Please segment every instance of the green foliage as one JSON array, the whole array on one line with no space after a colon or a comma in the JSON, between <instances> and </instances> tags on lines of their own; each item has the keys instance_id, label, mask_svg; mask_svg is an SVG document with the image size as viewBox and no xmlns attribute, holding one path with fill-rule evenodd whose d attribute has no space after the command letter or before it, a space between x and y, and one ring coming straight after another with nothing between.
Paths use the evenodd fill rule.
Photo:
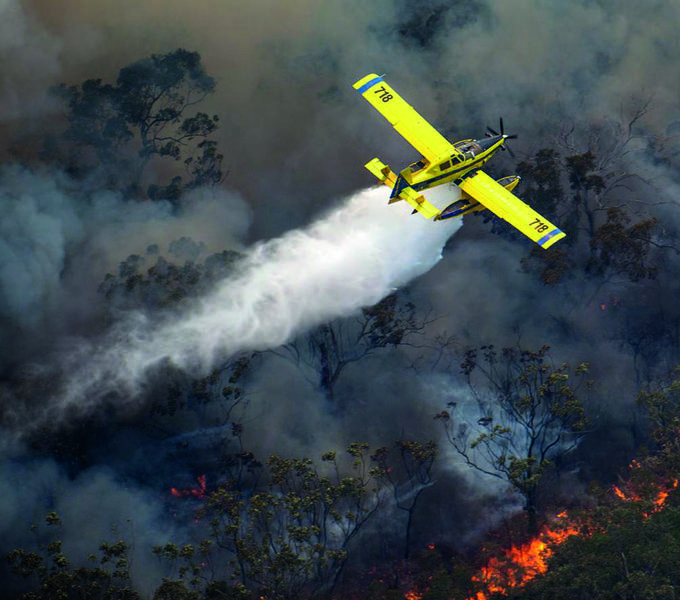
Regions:
<instances>
[{"instance_id":1,"label":"green foliage","mask_svg":"<svg viewBox=\"0 0 680 600\"><path fill-rule=\"evenodd\" d=\"M221 167L223 155L219 153L216 142L207 139L218 127L219 118L202 112L191 113L194 107L215 90L215 80L204 72L199 53L178 49L167 54L151 56L120 69L115 85L103 83L101 79L86 80L81 86L58 86L53 92L67 104L69 126L63 137L70 144L71 160L78 164L81 171L96 167L108 169L111 175L109 185L120 184L120 172L122 167L135 174L130 188L138 193L143 171L152 157L167 158L178 161L184 157L184 163L191 177L187 187L219 183L223 178ZM147 191L148 198L175 201L183 187L181 176L175 176L168 186L150 185ZM131 146L135 146L137 157L130 156ZM187 156L188 151L196 153Z\"/></svg>"},{"instance_id":2,"label":"green foliage","mask_svg":"<svg viewBox=\"0 0 680 600\"><path fill-rule=\"evenodd\" d=\"M568 234L564 241L546 251L533 246L529 254L521 260L522 269L528 273L534 273L545 285L555 285L567 281L570 276L586 273L593 278L604 279L612 275L623 275L633 282L656 276L656 267L650 263L650 254L655 244L652 238L657 220L650 218L633 222L624 207L611 205L615 198L612 190L630 175L615 171L608 160L599 160L592 150L567 156L562 164L559 154L554 149L541 149L533 158L518 165L518 172L523 178L522 197L534 208L556 222ZM566 178L572 196L565 195L562 182Z\"/></svg>"},{"instance_id":3,"label":"green foliage","mask_svg":"<svg viewBox=\"0 0 680 600\"><path fill-rule=\"evenodd\" d=\"M320 474L309 458L285 459L272 454L266 462L269 478L267 485L246 496L232 487L222 487L209 496L200 514L210 520L214 542L231 555L232 584L238 583L258 595L274 599L311 598L332 589L347 559L349 543L379 507L381 498L380 483L383 472L379 466L371 466L368 444L353 444L347 449L352 461L352 475L342 477L334 453L325 453L323 459L335 472L331 475Z\"/></svg>"},{"instance_id":4,"label":"green foliage","mask_svg":"<svg viewBox=\"0 0 680 600\"><path fill-rule=\"evenodd\" d=\"M536 528L537 498L538 485L544 474L554 466L554 462L572 451L586 432L587 419L578 391L583 385L591 387L586 378L588 369L585 363L575 367L573 375L567 362L555 367L550 360L548 346L536 351L508 348L503 349L499 355L492 345L467 350L460 366L467 379L469 388L480 407L480 414L475 425L457 416L457 403L449 403L452 412L445 410L435 416L444 424L448 440L469 466L487 475L506 480L524 498L532 529Z\"/></svg>"},{"instance_id":5,"label":"green foliage","mask_svg":"<svg viewBox=\"0 0 680 600\"><path fill-rule=\"evenodd\" d=\"M212 543L209 539L196 546L189 544L179 546L173 543L168 543L163 546L157 546L152 549L153 553L170 566L173 576L164 578L161 584L156 590L153 596L154 600L204 600L208 595L203 593L206 586L206 579L203 574L205 565L210 556Z\"/></svg>"},{"instance_id":6,"label":"green foliage","mask_svg":"<svg viewBox=\"0 0 680 600\"><path fill-rule=\"evenodd\" d=\"M589 150L582 154L576 154L566 158L566 166L571 189L578 191L582 190L587 191L592 191L596 193L601 193L605 188L605 181L602 175L593 172L597 169L596 158L593 152Z\"/></svg>"},{"instance_id":7,"label":"green foliage","mask_svg":"<svg viewBox=\"0 0 680 600\"><path fill-rule=\"evenodd\" d=\"M675 375L665 386L640 394L639 403L647 412L652 428L653 449L632 462L627 478L612 489L604 490L595 488L592 492L594 506L580 510L570 511L569 522L581 531L581 535L568 538L563 544L556 546L548 564L548 571L530 582L525 587L510 594L510 598L526 600L541 600L558 597L568 600L584 598L599 600L655 600L676 598L680 587L680 572L677 568L680 558L680 495L678 491L678 476L680 464L680 444L678 437L680 422L680 380L677 376L680 370L676 370Z\"/></svg>"},{"instance_id":8,"label":"green foliage","mask_svg":"<svg viewBox=\"0 0 680 600\"><path fill-rule=\"evenodd\" d=\"M576 240L576 222L571 222L569 216L563 214L566 201L563 183L564 169L557 151L551 148L545 148L536 152L533 158L519 163L516 170L522 178L521 196L529 205L552 221L557 223L569 235L562 242L546 250L532 246L528 256L521 259L521 265L524 272L534 273L545 285L555 285L563 281L574 266L571 257L571 252L569 248Z\"/></svg>"},{"instance_id":9,"label":"green foliage","mask_svg":"<svg viewBox=\"0 0 680 600\"><path fill-rule=\"evenodd\" d=\"M680 573L676 567L680 558L680 511L672 494L668 501L669 505L659 512L650 513L646 511L644 502L624 502L610 494L607 499L601 498L598 507L575 516L581 521L584 535L571 537L557 547L549 561L547 573L528 583L526 587L513 593L509 597L525 600L561 598L568 600L591 598L595 600L618 600L622 599L653 600L675 598L680 587Z\"/></svg>"},{"instance_id":10,"label":"green foliage","mask_svg":"<svg viewBox=\"0 0 680 600\"><path fill-rule=\"evenodd\" d=\"M652 428L652 440L655 445L655 452L646 458L645 462L647 466L666 478L676 477L680 470L680 366L675 368L669 381L659 388L641 392L638 398L638 402L644 409Z\"/></svg>"},{"instance_id":11,"label":"green foliage","mask_svg":"<svg viewBox=\"0 0 680 600\"><path fill-rule=\"evenodd\" d=\"M145 257L138 255L131 255L119 265L119 275L107 274L97 290L109 301L112 310L147 309L154 311L161 309L178 309L210 290L214 284L232 272L240 257L239 253L229 250L207 256L202 263L194 260L204 249L187 238L181 238L184 242L182 250L176 244L175 249L176 257L180 259L180 264L176 264L161 256L157 257L150 253ZM155 258L155 263L145 269L145 265L150 258Z\"/></svg>"},{"instance_id":12,"label":"green foliage","mask_svg":"<svg viewBox=\"0 0 680 600\"><path fill-rule=\"evenodd\" d=\"M365 319L360 335L360 339L365 338L370 348L380 348L388 346L395 346L401 343L407 335L418 328L415 316L415 306L410 302L399 304L397 294L390 294L373 306L361 309Z\"/></svg>"},{"instance_id":13,"label":"green foliage","mask_svg":"<svg viewBox=\"0 0 680 600\"><path fill-rule=\"evenodd\" d=\"M562 248L558 245L554 245L546 250L536 246L531 249L529 255L520 260L523 272L534 272L542 283L550 286L559 284L566 278L573 266L570 258L569 249Z\"/></svg>"},{"instance_id":14,"label":"green foliage","mask_svg":"<svg viewBox=\"0 0 680 600\"><path fill-rule=\"evenodd\" d=\"M131 588L129 565L130 546L122 540L114 543L102 543L99 548L99 556L91 555L89 566L74 565L62 551L62 543L53 532L51 541L41 545L37 551L16 549L8 553L7 559L14 572L24 578L30 590L19 595L19 600L45 600L78 598L84 600L141 600L141 596ZM61 528L61 521L56 512L50 512L45 520L49 527Z\"/></svg>"},{"instance_id":15,"label":"green foliage","mask_svg":"<svg viewBox=\"0 0 680 600\"><path fill-rule=\"evenodd\" d=\"M153 600L248 600L261 596L273 600L316 598L332 591L349 555L350 543L381 505L383 468L371 460L369 444L353 443L346 449L350 459L350 473L342 476L335 452L324 453L325 473L319 473L310 458L283 458L272 454L266 462L267 480L262 486L242 490L233 479L207 496L196 517L209 522L212 537L197 544L167 544L153 548L153 552L169 571L154 593ZM20 596L21 600L64 598L81 598L85 600L137 600L141 596L130 587L130 546L123 540L99 545L99 556L90 556L91 566L75 566L62 551L62 542L55 538L36 551L14 549L7 557L14 571L26 579L28 590ZM51 528L61 527L59 516L54 512L47 515L46 521ZM226 578L214 577L214 564Z\"/></svg>"},{"instance_id":16,"label":"green foliage","mask_svg":"<svg viewBox=\"0 0 680 600\"><path fill-rule=\"evenodd\" d=\"M472 577L475 573L475 569L467 557L451 555L448 549L430 545L414 554L407 560L383 562L373 564L368 568L355 568L346 578L342 593L336 595L335 598L346 598L368 600L399 600L419 598L421 600L439 600L466 599L474 596Z\"/></svg>"}]
</instances>

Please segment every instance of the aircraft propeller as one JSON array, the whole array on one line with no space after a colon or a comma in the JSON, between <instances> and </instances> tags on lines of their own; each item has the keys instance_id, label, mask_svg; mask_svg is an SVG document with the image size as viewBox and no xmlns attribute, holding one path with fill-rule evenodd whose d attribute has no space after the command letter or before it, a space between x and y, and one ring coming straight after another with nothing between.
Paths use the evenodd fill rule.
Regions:
<instances>
[{"instance_id":1,"label":"aircraft propeller","mask_svg":"<svg viewBox=\"0 0 680 600\"><path fill-rule=\"evenodd\" d=\"M504 124L503 119L501 116L499 120L500 128L500 134L491 127L487 126L487 130L486 135L489 137L501 135L505 140L515 139L518 137L517 134L510 134L508 135L504 134ZM507 144L504 144L500 149L504 151L507 149L512 157L515 158L515 154Z\"/></svg>"}]
</instances>

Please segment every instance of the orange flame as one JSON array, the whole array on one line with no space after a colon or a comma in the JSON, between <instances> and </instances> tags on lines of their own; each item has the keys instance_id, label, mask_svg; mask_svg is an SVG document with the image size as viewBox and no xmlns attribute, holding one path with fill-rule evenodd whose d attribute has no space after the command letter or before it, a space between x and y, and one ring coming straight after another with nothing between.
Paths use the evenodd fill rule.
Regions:
<instances>
[{"instance_id":1,"label":"orange flame","mask_svg":"<svg viewBox=\"0 0 680 600\"><path fill-rule=\"evenodd\" d=\"M547 571L547 561L553 552L552 548L562 543L569 537L580 533L573 528L554 530L546 526L538 536L529 542L518 546L514 545L504 552L505 556L499 559L494 557L490 559L486 566L481 569L479 574L472 577L472 580L484 584L486 591L477 592L473 600L486 600L489 593L499 593L507 595L509 589L514 587L521 586L538 575ZM557 516L566 517L566 510Z\"/></svg>"},{"instance_id":2,"label":"orange flame","mask_svg":"<svg viewBox=\"0 0 680 600\"><path fill-rule=\"evenodd\" d=\"M170 493L175 497L183 497L192 496L197 498L201 498L205 497L206 493L206 475L202 475L197 478L198 486L193 488L179 490L174 487L170 489Z\"/></svg>"},{"instance_id":3,"label":"orange flame","mask_svg":"<svg viewBox=\"0 0 680 600\"><path fill-rule=\"evenodd\" d=\"M678 484L678 479L675 479L671 485L666 489L660 489L657 493L656 497L653 501L653 506L651 513L659 512L662 509L671 490L677 488ZM626 502L640 502L642 499L640 495L634 490L627 486L625 493L621 488L613 484L612 489L613 493L622 500ZM632 469L638 468L639 464L635 460L631 464ZM645 512L642 516L648 517L650 513Z\"/></svg>"},{"instance_id":4,"label":"orange flame","mask_svg":"<svg viewBox=\"0 0 680 600\"><path fill-rule=\"evenodd\" d=\"M614 494L624 501L639 500L639 498L626 496L626 495L618 486L614 485L612 487Z\"/></svg>"},{"instance_id":5,"label":"orange flame","mask_svg":"<svg viewBox=\"0 0 680 600\"><path fill-rule=\"evenodd\" d=\"M485 566L480 569L479 573L472 577L472 581L481 584L484 589L466 600L487 600L491 594L508 595L510 589L522 586L538 575L546 572L548 568L548 560L553 553L553 549L570 537L580 533L575 527L567 526L552 528L546 525L537 537L524 544L514 545L503 552L503 557L492 557ZM662 510L671 490L678 487L679 480L675 479L671 484L658 491L653 502L652 514ZM628 484L622 488L613 484L612 492L624 502L639 502L643 498ZM405 593L404 600L421 600L424 594L414 590ZM634 460L629 467L633 470L641 468L641 464ZM557 514L557 518L562 519L569 518L566 510ZM429 544L428 548L433 549L435 544ZM648 517L649 513L644 513L644 517Z\"/></svg>"},{"instance_id":6,"label":"orange flame","mask_svg":"<svg viewBox=\"0 0 680 600\"><path fill-rule=\"evenodd\" d=\"M663 506L670 492L670 490L667 491L663 490L659 492L657 497L654 502L655 506L655 511L660 510ZM678 479L675 479L671 486L671 490L677 488L678 484Z\"/></svg>"}]
</instances>

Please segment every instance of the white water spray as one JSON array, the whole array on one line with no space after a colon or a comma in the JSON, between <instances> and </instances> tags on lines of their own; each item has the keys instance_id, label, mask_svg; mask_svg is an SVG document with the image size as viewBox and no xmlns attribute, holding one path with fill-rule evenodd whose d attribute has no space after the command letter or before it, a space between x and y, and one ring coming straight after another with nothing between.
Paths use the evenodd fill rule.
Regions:
<instances>
[{"instance_id":1,"label":"white water spray","mask_svg":"<svg viewBox=\"0 0 680 600\"><path fill-rule=\"evenodd\" d=\"M148 369L164 359L181 368L200 369L203 373L218 361L241 351L276 347L307 329L330 319L349 315L362 307L374 304L398 287L428 270L440 259L443 245L460 226L460 220L434 223L418 215L410 216L411 208L404 202L387 206L387 188L381 187L363 191L347 199L341 206L304 229L295 230L273 240L257 244L248 250L237 276L226 279L191 312L176 320L154 327L143 315L138 315L108 336L98 348L78 352L77 365L59 404L83 407L109 391L117 390L129 398L136 393ZM431 190L427 198L437 205L455 200L451 190Z\"/></svg>"}]
</instances>

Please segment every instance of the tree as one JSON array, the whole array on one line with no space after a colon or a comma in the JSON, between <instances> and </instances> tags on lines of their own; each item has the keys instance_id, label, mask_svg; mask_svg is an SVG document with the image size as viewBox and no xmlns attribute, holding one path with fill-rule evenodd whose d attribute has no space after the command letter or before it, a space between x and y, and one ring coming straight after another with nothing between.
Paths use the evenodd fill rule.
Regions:
<instances>
[{"instance_id":1,"label":"tree","mask_svg":"<svg viewBox=\"0 0 680 600\"><path fill-rule=\"evenodd\" d=\"M596 229L590 241L591 254L586 267L588 271L599 275L616 274L627 276L629 280L634 282L646 278L653 279L657 272L657 266L648 263L652 240L652 232L656 223L656 219L652 218L629 225L631 220L623 209L616 207L610 207L607 211L607 221Z\"/></svg>"},{"instance_id":2,"label":"tree","mask_svg":"<svg viewBox=\"0 0 680 600\"><path fill-rule=\"evenodd\" d=\"M517 173L521 176L524 183L522 190L522 198L536 210L551 220L556 217L558 208L564 201L564 193L562 181L562 168L558 152L552 148L544 148L537 151L532 159L520 162L517 167Z\"/></svg>"},{"instance_id":3,"label":"tree","mask_svg":"<svg viewBox=\"0 0 680 600\"><path fill-rule=\"evenodd\" d=\"M316 382L329 400L334 400L335 387L342 373L349 365L363 360L374 354L377 350L409 343L411 337L424 331L427 319L420 320L416 318L416 307L410 302L401 302L397 293L388 296L373 306L363 308L360 316L354 319L344 319L322 324L307 334L282 347L276 354L285 358L304 368L311 369L317 378Z\"/></svg>"},{"instance_id":4,"label":"tree","mask_svg":"<svg viewBox=\"0 0 680 600\"><path fill-rule=\"evenodd\" d=\"M678 394L680 383L676 378L669 384L656 391L642 393L639 400L648 411L653 430L652 437L656 445L631 462L631 471L621 483L606 489L593 489L589 508L570 511L568 526L578 528L582 535L573 536L554 548L545 574L528 583L526 587L509 594L510 598L526 600L556 598L574 599L589 598L608 600L644 598L663 599L676 597L680 582L677 566L680 556L680 510L677 479L680 460L678 437Z\"/></svg>"},{"instance_id":5,"label":"tree","mask_svg":"<svg viewBox=\"0 0 680 600\"><path fill-rule=\"evenodd\" d=\"M310 458L283 458L272 454L266 462L266 479L260 487L241 490L232 478L213 491L202 494L196 518L208 522L211 537L193 545L169 543L152 549L168 569L168 574L153 595L154 600L249 600L265 597L271 600L314 599L331 596L349 556L351 544L363 527L382 505L384 471L371 460L368 444L354 443L346 449L351 459L349 473L344 474L334 451L322 456L324 473L320 473ZM7 557L14 571L26 580L28 588L20 600L50 600L54 598L76 598L86 600L138 600L141 596L133 589L129 569L131 548L124 540L100 544L100 557L90 555L91 566L74 566L64 554L60 540L53 539L35 552L16 548ZM60 528L61 522L55 512L45 518L50 527Z\"/></svg>"},{"instance_id":6,"label":"tree","mask_svg":"<svg viewBox=\"0 0 680 600\"><path fill-rule=\"evenodd\" d=\"M673 599L680 584L677 567L680 556L680 511L674 506L648 518L642 516L637 506L619 502L597 507L586 515L591 525L583 536L573 536L557 547L548 562L548 570L521 588L513 591L507 597L519 600L545 600L557 598L568 600L591 598L599 600L642 599Z\"/></svg>"},{"instance_id":7,"label":"tree","mask_svg":"<svg viewBox=\"0 0 680 600\"><path fill-rule=\"evenodd\" d=\"M674 371L665 385L657 385L656 388L641 392L638 398L638 403L645 411L651 427L651 435L654 453L645 461L650 468L660 473L667 478L676 477L680 470L680 365Z\"/></svg>"},{"instance_id":8,"label":"tree","mask_svg":"<svg viewBox=\"0 0 680 600\"><path fill-rule=\"evenodd\" d=\"M545 149L538 152L533 160L520 163L518 169L526 179L526 192L522 195L538 210L544 210L547 215L558 213L559 226L570 233L565 240L567 247L554 246L547 251L534 247L521 262L524 272L535 272L544 284L553 285L564 281L567 275L578 270L601 279L621 274L631 281L655 277L656 267L649 263L650 254L654 247L665 247L654 241L656 219L650 218L632 221L623 203L615 206L612 192L626 177L615 172L607 171L592 150L567 156L563 168L559 165L557 152ZM572 194L570 198L563 195L560 180L566 174ZM578 245L579 240L586 241L588 246Z\"/></svg>"},{"instance_id":9,"label":"tree","mask_svg":"<svg viewBox=\"0 0 680 600\"><path fill-rule=\"evenodd\" d=\"M415 44L421 49L425 50L432 49L442 32L448 32L452 28L463 28L480 17L484 10L484 5L478 0L439 0L431 1L418 0L401 5L398 15L397 31L402 41L408 44ZM455 19L446 17L455 14Z\"/></svg>"},{"instance_id":10,"label":"tree","mask_svg":"<svg viewBox=\"0 0 680 600\"><path fill-rule=\"evenodd\" d=\"M219 118L202 112L189 112L215 90L215 80L204 72L199 53L178 49L172 52L143 59L121 69L114 85L103 83L101 79L89 79L80 86L58 86L54 91L67 105L69 126L63 138L72 145L72 154L81 171L93 166L109 169L110 183L120 180L121 167L125 166L133 175L129 183L132 190L138 192L144 170L153 157L177 160L183 159L191 178L186 187L219 183L223 177L221 166L223 156L217 149L216 142L207 138L217 130ZM146 192L149 198L175 200L182 187L182 177L176 176L168 186L150 185ZM133 143L137 150L135 159L126 154ZM191 146L199 155L186 155ZM92 157L97 160L92 166Z\"/></svg>"},{"instance_id":11,"label":"tree","mask_svg":"<svg viewBox=\"0 0 680 600\"><path fill-rule=\"evenodd\" d=\"M191 544L179 545L171 542L164 545L154 547L152 551L169 567L170 571L169 575L163 578L162 582L153 594L153 600L252 600L252 596L246 588L238 584L233 585L205 574L212 558L213 550L213 544L211 540L204 540L197 545Z\"/></svg>"},{"instance_id":12,"label":"tree","mask_svg":"<svg viewBox=\"0 0 680 600\"><path fill-rule=\"evenodd\" d=\"M556 367L549 358L549 347L545 346L536 352L512 348L504 348L499 355L492 345L466 351L461 367L472 396L476 400L479 411L477 420L473 423L459 415L457 403L449 403L450 410L444 410L435 417L443 423L448 440L467 465L486 475L507 481L523 498L531 533L537 532L538 500L538 486L543 475L577 446L578 442L586 433L587 422L583 405L576 392L584 382L588 369L587 363L580 364L574 371L578 381L572 384L569 364L564 363Z\"/></svg>"},{"instance_id":13,"label":"tree","mask_svg":"<svg viewBox=\"0 0 680 600\"><path fill-rule=\"evenodd\" d=\"M7 554L7 559L15 573L20 575L30 584L30 590L19 595L20 600L51 600L55 598L77 598L85 600L141 600L141 596L131 588L129 565L130 546L122 539L114 543L103 542L99 548L99 557L91 553L89 557L90 566L75 566L62 551L62 542L52 534L50 542L42 545L37 552L23 549L16 549ZM45 516L48 527L57 529L61 528L61 520L54 511ZM37 526L31 528L36 530Z\"/></svg>"},{"instance_id":14,"label":"tree","mask_svg":"<svg viewBox=\"0 0 680 600\"><path fill-rule=\"evenodd\" d=\"M597 167L595 154L590 150L584 153L568 156L565 161L569 184L573 192L572 201L574 208L574 224L579 226L581 217L585 218L587 235L590 240L594 237L596 228L596 212L602 209L600 197L606 188L605 175Z\"/></svg>"},{"instance_id":15,"label":"tree","mask_svg":"<svg viewBox=\"0 0 680 600\"><path fill-rule=\"evenodd\" d=\"M118 274L107 273L97 291L107 300L111 312L117 312L121 310L147 310L155 312L163 309L176 310L191 302L201 295L209 291L214 285L232 272L241 256L238 252L227 250L213 254L200 261L198 259L205 247L185 237L170 243L170 253L175 255L169 259L159 255L157 246L149 247L146 256L130 255L119 265Z\"/></svg>"},{"instance_id":16,"label":"tree","mask_svg":"<svg viewBox=\"0 0 680 600\"><path fill-rule=\"evenodd\" d=\"M385 478L392 488L396 507L406 513L404 548L403 558L408 560L410 555L412 521L418 500L426 489L434 484L432 477L432 470L437 454L437 446L432 440L425 443L406 440L395 441L395 448L399 457L396 461L390 457L389 448L383 447L377 450L374 457L385 473Z\"/></svg>"},{"instance_id":17,"label":"tree","mask_svg":"<svg viewBox=\"0 0 680 600\"><path fill-rule=\"evenodd\" d=\"M628 112L618 121L607 119L590 126L586 143L574 141L575 128L567 129L556 140L561 153L552 148L540 149L533 158L519 163L518 172L523 178L522 196L535 208L548 217L554 216L555 222L568 234L562 244L543 251L534 247L528 256L522 259L522 267L527 272L534 272L546 285L555 285L566 280L568 275L586 274L592 278L606 280L614 274L624 275L634 281L654 275L655 267L648 262L653 248L676 248L658 243L654 238L659 233L652 218L639 217L635 220L630 216L639 212L636 207L648 207L658 203L649 200L659 194L643 177L631 170L628 158L639 140L644 140L648 148L653 148L654 140L637 134L640 122L649 110L650 102L637 100ZM571 194L563 192L567 184Z\"/></svg>"},{"instance_id":18,"label":"tree","mask_svg":"<svg viewBox=\"0 0 680 600\"><path fill-rule=\"evenodd\" d=\"M347 560L350 543L380 506L382 495L380 481L384 473L379 466L370 466L367 444L350 444L347 451L352 459L352 475L341 477L335 451L326 453L321 460L331 467L332 475L319 474L310 458L286 459L273 455L266 461L269 477L267 485L246 496L229 486L221 487L209 496L201 514L210 520L213 538L217 546L230 554L231 581L254 594L275 600L291 600L301 598L316 598L332 592Z\"/></svg>"}]
</instances>

